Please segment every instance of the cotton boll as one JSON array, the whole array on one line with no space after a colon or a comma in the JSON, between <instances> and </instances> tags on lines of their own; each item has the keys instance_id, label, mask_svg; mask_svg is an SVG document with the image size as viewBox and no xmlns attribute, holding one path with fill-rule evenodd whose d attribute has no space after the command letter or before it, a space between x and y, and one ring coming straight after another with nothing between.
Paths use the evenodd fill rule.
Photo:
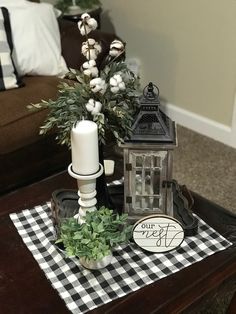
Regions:
<instances>
[{"instance_id":1,"label":"cotton boll","mask_svg":"<svg viewBox=\"0 0 236 314\"><path fill-rule=\"evenodd\" d=\"M81 16L81 19L84 20L91 18L89 17L91 16L87 13L83 13Z\"/></svg>"},{"instance_id":2,"label":"cotton boll","mask_svg":"<svg viewBox=\"0 0 236 314\"><path fill-rule=\"evenodd\" d=\"M125 84L122 80L121 84L120 82L118 86L120 90L125 90Z\"/></svg>"},{"instance_id":3,"label":"cotton boll","mask_svg":"<svg viewBox=\"0 0 236 314\"><path fill-rule=\"evenodd\" d=\"M92 30L88 25L86 25L81 21L78 22L78 27L82 36L86 36L85 35L90 33Z\"/></svg>"},{"instance_id":4,"label":"cotton boll","mask_svg":"<svg viewBox=\"0 0 236 314\"><path fill-rule=\"evenodd\" d=\"M110 50L109 54L111 57L115 57L119 55L121 53L119 51L115 50Z\"/></svg>"},{"instance_id":5,"label":"cotton boll","mask_svg":"<svg viewBox=\"0 0 236 314\"><path fill-rule=\"evenodd\" d=\"M114 79L115 79L117 83L121 83L122 82L122 78L121 75L117 74L115 76L114 74Z\"/></svg>"},{"instance_id":6,"label":"cotton boll","mask_svg":"<svg viewBox=\"0 0 236 314\"><path fill-rule=\"evenodd\" d=\"M89 60L91 61L88 61L89 66L92 67L96 67L96 62L93 60Z\"/></svg>"},{"instance_id":7,"label":"cotton boll","mask_svg":"<svg viewBox=\"0 0 236 314\"><path fill-rule=\"evenodd\" d=\"M78 27L82 36L89 34L91 31L96 29L97 27L97 21L93 18L91 18L89 14L85 13L81 15L81 21L78 22Z\"/></svg>"},{"instance_id":8,"label":"cotton boll","mask_svg":"<svg viewBox=\"0 0 236 314\"><path fill-rule=\"evenodd\" d=\"M92 112L93 108L94 110L95 104L95 100L91 98L92 99L89 99L88 103L85 105L87 110L90 112Z\"/></svg>"},{"instance_id":9,"label":"cotton boll","mask_svg":"<svg viewBox=\"0 0 236 314\"><path fill-rule=\"evenodd\" d=\"M96 101L95 104L95 106L92 112L92 115L95 115L101 112L102 106L102 104L100 102Z\"/></svg>"},{"instance_id":10,"label":"cotton boll","mask_svg":"<svg viewBox=\"0 0 236 314\"><path fill-rule=\"evenodd\" d=\"M95 50L96 50L97 54L101 53L102 49L101 45L96 42L94 46Z\"/></svg>"},{"instance_id":11,"label":"cotton boll","mask_svg":"<svg viewBox=\"0 0 236 314\"><path fill-rule=\"evenodd\" d=\"M84 75L92 77L97 77L98 75L98 69L96 67L92 67L88 69L86 69L83 71Z\"/></svg>"},{"instance_id":12,"label":"cotton boll","mask_svg":"<svg viewBox=\"0 0 236 314\"><path fill-rule=\"evenodd\" d=\"M116 93L119 91L119 87L118 86L114 86L110 88L111 92L115 94Z\"/></svg>"},{"instance_id":13,"label":"cotton boll","mask_svg":"<svg viewBox=\"0 0 236 314\"><path fill-rule=\"evenodd\" d=\"M87 58L85 59L92 60L96 60L98 55L101 51L102 50L101 47L94 39L90 38L87 41L82 43L82 47L81 50L82 54Z\"/></svg>"},{"instance_id":14,"label":"cotton boll","mask_svg":"<svg viewBox=\"0 0 236 314\"><path fill-rule=\"evenodd\" d=\"M90 18L87 22L89 27L93 30L95 30L96 29L98 24L97 25L97 21L93 18Z\"/></svg>"},{"instance_id":15,"label":"cotton boll","mask_svg":"<svg viewBox=\"0 0 236 314\"><path fill-rule=\"evenodd\" d=\"M110 81L110 89L112 93L116 93L120 91L118 90L125 90L125 83L124 83L121 75L119 74L115 74L115 76L114 74L112 78L111 76L109 83Z\"/></svg>"},{"instance_id":16,"label":"cotton boll","mask_svg":"<svg viewBox=\"0 0 236 314\"><path fill-rule=\"evenodd\" d=\"M84 56L87 52L88 48L87 42L83 42L82 44L81 51Z\"/></svg>"},{"instance_id":17,"label":"cotton boll","mask_svg":"<svg viewBox=\"0 0 236 314\"><path fill-rule=\"evenodd\" d=\"M124 49L124 45L121 41L117 40L115 40L111 43L110 47L112 48L121 49L119 50Z\"/></svg>"},{"instance_id":18,"label":"cotton boll","mask_svg":"<svg viewBox=\"0 0 236 314\"><path fill-rule=\"evenodd\" d=\"M115 86L117 85L117 82L114 77L111 77L110 80L110 85Z\"/></svg>"},{"instance_id":19,"label":"cotton boll","mask_svg":"<svg viewBox=\"0 0 236 314\"><path fill-rule=\"evenodd\" d=\"M88 45L93 46L95 44L95 40L92 38L88 38L87 43L88 41Z\"/></svg>"},{"instance_id":20,"label":"cotton boll","mask_svg":"<svg viewBox=\"0 0 236 314\"><path fill-rule=\"evenodd\" d=\"M92 111L94 107L90 104L88 103L85 105L88 112L92 112Z\"/></svg>"},{"instance_id":21,"label":"cotton boll","mask_svg":"<svg viewBox=\"0 0 236 314\"><path fill-rule=\"evenodd\" d=\"M97 84L100 84L102 80L101 78L96 78L90 81L90 85L93 86Z\"/></svg>"},{"instance_id":22,"label":"cotton boll","mask_svg":"<svg viewBox=\"0 0 236 314\"><path fill-rule=\"evenodd\" d=\"M90 60L85 62L84 62L82 66L84 70L85 69L88 69L92 67L95 67L96 66L96 62L94 60Z\"/></svg>"},{"instance_id":23,"label":"cotton boll","mask_svg":"<svg viewBox=\"0 0 236 314\"><path fill-rule=\"evenodd\" d=\"M90 81L90 86L93 92L95 93L100 92L98 93L104 94L106 90L107 85L106 84L104 80L100 78L95 78Z\"/></svg>"},{"instance_id":24,"label":"cotton boll","mask_svg":"<svg viewBox=\"0 0 236 314\"><path fill-rule=\"evenodd\" d=\"M84 75L89 76L91 76L91 72L90 69L86 69L83 71Z\"/></svg>"},{"instance_id":25,"label":"cotton boll","mask_svg":"<svg viewBox=\"0 0 236 314\"><path fill-rule=\"evenodd\" d=\"M87 51L86 58L90 60L96 60L97 59L97 55L98 55L95 49L90 49L90 51Z\"/></svg>"},{"instance_id":26,"label":"cotton boll","mask_svg":"<svg viewBox=\"0 0 236 314\"><path fill-rule=\"evenodd\" d=\"M93 110L95 105L95 101L93 99L89 99L88 103L85 105L87 110L90 112L92 112L92 110Z\"/></svg>"},{"instance_id":27,"label":"cotton boll","mask_svg":"<svg viewBox=\"0 0 236 314\"><path fill-rule=\"evenodd\" d=\"M116 57L120 55L124 50L124 45L121 41L117 40L115 40L111 43L110 48L109 55L113 57Z\"/></svg>"},{"instance_id":28,"label":"cotton boll","mask_svg":"<svg viewBox=\"0 0 236 314\"><path fill-rule=\"evenodd\" d=\"M101 112L102 106L102 104L98 101L93 100L95 99L89 99L88 103L85 105L87 110L90 112L91 112L92 115L95 115Z\"/></svg>"},{"instance_id":29,"label":"cotton boll","mask_svg":"<svg viewBox=\"0 0 236 314\"><path fill-rule=\"evenodd\" d=\"M97 77L98 75L98 68L97 67L93 67L90 69L91 73L92 78L93 77Z\"/></svg>"}]
</instances>

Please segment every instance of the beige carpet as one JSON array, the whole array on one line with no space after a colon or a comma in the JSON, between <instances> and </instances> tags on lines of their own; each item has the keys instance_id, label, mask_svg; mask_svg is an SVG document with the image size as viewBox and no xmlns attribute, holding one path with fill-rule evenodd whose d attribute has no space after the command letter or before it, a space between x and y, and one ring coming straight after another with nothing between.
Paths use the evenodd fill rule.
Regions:
<instances>
[{"instance_id":1,"label":"beige carpet","mask_svg":"<svg viewBox=\"0 0 236 314\"><path fill-rule=\"evenodd\" d=\"M191 190L236 213L236 150L230 147L208 138L183 127L177 126L178 146L174 152L174 170L173 177L181 184L185 184Z\"/></svg>"}]
</instances>

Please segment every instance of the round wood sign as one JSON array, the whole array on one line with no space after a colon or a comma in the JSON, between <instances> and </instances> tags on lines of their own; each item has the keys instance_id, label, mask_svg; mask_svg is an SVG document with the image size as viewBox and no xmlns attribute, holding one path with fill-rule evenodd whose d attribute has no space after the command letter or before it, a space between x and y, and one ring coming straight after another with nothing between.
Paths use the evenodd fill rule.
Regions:
<instances>
[{"instance_id":1,"label":"round wood sign","mask_svg":"<svg viewBox=\"0 0 236 314\"><path fill-rule=\"evenodd\" d=\"M141 219L135 223L133 230L133 238L136 244L146 251L157 253L161 253L169 251L174 249L181 245L184 238L184 232L183 228L180 223L174 218L169 216L156 214L158 215L151 215Z\"/></svg>"}]
</instances>

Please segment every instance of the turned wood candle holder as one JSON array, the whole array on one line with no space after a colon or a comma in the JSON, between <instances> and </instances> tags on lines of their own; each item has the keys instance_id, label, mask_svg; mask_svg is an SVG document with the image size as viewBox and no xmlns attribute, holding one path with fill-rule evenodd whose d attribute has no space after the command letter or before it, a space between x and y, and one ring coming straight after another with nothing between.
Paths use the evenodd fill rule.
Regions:
<instances>
[{"instance_id":1,"label":"turned wood candle holder","mask_svg":"<svg viewBox=\"0 0 236 314\"><path fill-rule=\"evenodd\" d=\"M96 187L96 179L103 174L103 167L99 162L99 169L96 173L88 175L81 175L74 172L72 168L72 164L69 165L68 170L69 175L77 180L78 190L79 199L78 200L79 206L80 204L78 215L75 216L81 221L86 214L86 211L93 211L97 209L96 206L97 202L96 195L97 194Z\"/></svg>"}]
</instances>

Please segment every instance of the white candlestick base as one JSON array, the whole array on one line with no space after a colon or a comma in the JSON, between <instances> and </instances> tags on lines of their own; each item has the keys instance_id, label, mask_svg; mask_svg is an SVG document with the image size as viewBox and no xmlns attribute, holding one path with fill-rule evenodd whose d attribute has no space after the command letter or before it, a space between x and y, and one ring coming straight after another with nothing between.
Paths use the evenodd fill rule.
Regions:
<instances>
[{"instance_id":1,"label":"white candlestick base","mask_svg":"<svg viewBox=\"0 0 236 314\"><path fill-rule=\"evenodd\" d=\"M72 169L72 164L70 164L68 168L68 172L73 178L77 179L78 189L79 200L78 202L80 206L78 215L76 215L79 221L79 222L83 222L83 219L86 214L86 211L93 211L97 209L96 206L97 202L96 195L96 180L103 172L103 167L99 162L99 169L96 173L89 175L82 175L75 173Z\"/></svg>"}]
</instances>

